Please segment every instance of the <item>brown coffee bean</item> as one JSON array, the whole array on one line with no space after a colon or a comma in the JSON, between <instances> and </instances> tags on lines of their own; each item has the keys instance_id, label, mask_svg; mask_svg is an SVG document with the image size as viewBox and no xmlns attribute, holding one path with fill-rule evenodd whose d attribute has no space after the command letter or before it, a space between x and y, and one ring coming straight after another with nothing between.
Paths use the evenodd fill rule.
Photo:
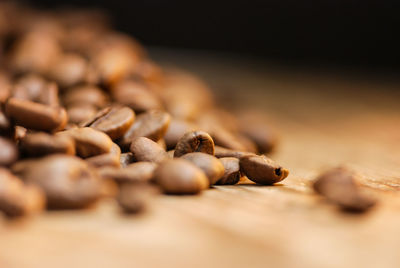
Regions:
<instances>
[{"instance_id":1,"label":"brown coffee bean","mask_svg":"<svg viewBox=\"0 0 400 268\"><path fill-rule=\"evenodd\" d=\"M128 107L112 106L103 109L90 120L82 124L82 126L90 127L103 132L110 136L111 140L115 140L121 137L126 133L133 123L135 118L135 113Z\"/></svg>"},{"instance_id":2,"label":"brown coffee bean","mask_svg":"<svg viewBox=\"0 0 400 268\"><path fill-rule=\"evenodd\" d=\"M140 62L134 72L134 76L137 77L142 80L147 82L159 84L163 82L164 76L162 71L160 67L155 64L155 63L148 60L147 60Z\"/></svg>"},{"instance_id":3,"label":"brown coffee bean","mask_svg":"<svg viewBox=\"0 0 400 268\"><path fill-rule=\"evenodd\" d=\"M224 157L219 159L222 163L224 167L224 173L222 177L218 180L216 184L221 185L230 185L237 184L239 181L241 177L239 159L238 159L234 157Z\"/></svg>"},{"instance_id":4,"label":"brown coffee bean","mask_svg":"<svg viewBox=\"0 0 400 268\"><path fill-rule=\"evenodd\" d=\"M63 102L66 106L88 105L100 108L104 107L108 102L108 98L106 94L99 88L93 85L83 85L81 86L77 86L69 89L65 93L62 98Z\"/></svg>"},{"instance_id":5,"label":"brown coffee bean","mask_svg":"<svg viewBox=\"0 0 400 268\"><path fill-rule=\"evenodd\" d=\"M16 217L35 213L42 210L45 205L45 198L43 193L38 187L31 185L24 185L22 181L7 170L3 168L0 168L0 211L4 212L6 216L12 217Z\"/></svg>"},{"instance_id":6,"label":"brown coffee bean","mask_svg":"<svg viewBox=\"0 0 400 268\"><path fill-rule=\"evenodd\" d=\"M193 131L197 129L196 125L195 124L188 121L173 118L171 121L166 133L165 134L164 138L167 146L167 149L171 149L170 150L175 148L178 141L185 133Z\"/></svg>"},{"instance_id":7,"label":"brown coffee bean","mask_svg":"<svg viewBox=\"0 0 400 268\"><path fill-rule=\"evenodd\" d=\"M121 153L120 158L120 164L122 168L124 168L130 164L136 161L135 160L135 159L132 153L130 152L126 152L128 153Z\"/></svg>"},{"instance_id":8,"label":"brown coffee bean","mask_svg":"<svg viewBox=\"0 0 400 268\"><path fill-rule=\"evenodd\" d=\"M57 82L60 86L64 88L72 86L85 81L87 76L88 66L87 61L81 56L78 54L71 53L67 54L64 54L57 58L53 64L52 67L49 71L49 75L51 79Z\"/></svg>"},{"instance_id":9,"label":"brown coffee bean","mask_svg":"<svg viewBox=\"0 0 400 268\"><path fill-rule=\"evenodd\" d=\"M74 124L80 124L87 121L91 119L96 115L98 111L97 110L94 106L90 105L83 104L79 104L77 105L73 105L67 108L67 112L69 121L67 122Z\"/></svg>"},{"instance_id":10,"label":"brown coffee bean","mask_svg":"<svg viewBox=\"0 0 400 268\"><path fill-rule=\"evenodd\" d=\"M62 154L75 155L75 144L73 139L67 136L51 135L46 133L40 132L38 133L29 133L23 137L20 141L20 148L23 153L28 156L34 157L38 157L50 154Z\"/></svg>"},{"instance_id":11,"label":"brown coffee bean","mask_svg":"<svg viewBox=\"0 0 400 268\"><path fill-rule=\"evenodd\" d=\"M46 131L56 131L64 128L67 122L67 113L63 108L44 105L42 104L20 99L14 98L10 98L7 102L5 106L5 111L8 117L10 118L17 124L30 129Z\"/></svg>"},{"instance_id":12,"label":"brown coffee bean","mask_svg":"<svg viewBox=\"0 0 400 268\"><path fill-rule=\"evenodd\" d=\"M119 168L107 167L99 169L99 175L103 178L107 179L111 179L115 181L120 184L124 183L141 182L149 182L153 177L154 172L157 167L157 163L147 162L138 162L127 165L125 168Z\"/></svg>"},{"instance_id":13,"label":"brown coffee bean","mask_svg":"<svg viewBox=\"0 0 400 268\"><path fill-rule=\"evenodd\" d=\"M214 142L210 135L203 131L191 131L193 132L188 132L181 137L178 141L174 153L174 157L179 157L185 154L193 152L201 152L209 154L214 156Z\"/></svg>"},{"instance_id":14,"label":"brown coffee bean","mask_svg":"<svg viewBox=\"0 0 400 268\"><path fill-rule=\"evenodd\" d=\"M158 141L163 137L169 125L170 121L170 115L164 112L155 110L138 115L134 123L121 139L119 143L123 148L128 148L133 139L139 137L145 137L150 139L154 141Z\"/></svg>"},{"instance_id":15,"label":"brown coffee bean","mask_svg":"<svg viewBox=\"0 0 400 268\"><path fill-rule=\"evenodd\" d=\"M110 166L119 168L121 166L120 163L121 150L117 144L113 143L112 145L109 153L102 154L95 156L90 157L85 159L89 164L95 167L97 167Z\"/></svg>"},{"instance_id":16,"label":"brown coffee bean","mask_svg":"<svg viewBox=\"0 0 400 268\"><path fill-rule=\"evenodd\" d=\"M83 128L78 128L66 130L58 133L56 135L66 136L72 138L75 142L77 156L78 155L83 158L109 153L111 149L113 143L109 136L104 133L89 127L85 127Z\"/></svg>"},{"instance_id":17,"label":"brown coffee bean","mask_svg":"<svg viewBox=\"0 0 400 268\"><path fill-rule=\"evenodd\" d=\"M209 184L212 185L216 183L224 174L224 167L220 160L213 156L209 154L199 152L195 152L193 153L189 153L182 156L181 158L185 159L191 162L201 169L202 169L205 174L209 180Z\"/></svg>"},{"instance_id":18,"label":"brown coffee bean","mask_svg":"<svg viewBox=\"0 0 400 268\"><path fill-rule=\"evenodd\" d=\"M154 176L155 181L161 188L165 193L170 194L196 194L209 187L209 181L208 179L202 170L187 160L181 159L172 159L161 162L155 171Z\"/></svg>"},{"instance_id":19,"label":"brown coffee bean","mask_svg":"<svg viewBox=\"0 0 400 268\"><path fill-rule=\"evenodd\" d=\"M132 80L124 80L115 85L111 91L113 99L118 102L129 107L138 113L145 112L151 110L161 110L163 107L162 103L159 97L142 83Z\"/></svg>"},{"instance_id":20,"label":"brown coffee bean","mask_svg":"<svg viewBox=\"0 0 400 268\"><path fill-rule=\"evenodd\" d=\"M237 151L248 151L248 149L253 150L254 150L255 146L251 146L251 148L247 148L248 144L243 143L240 137L235 133L231 132L228 130L219 126L215 125L214 125L212 129L209 130L210 134L212 137L216 145ZM245 142L248 141L247 139Z\"/></svg>"},{"instance_id":21,"label":"brown coffee bean","mask_svg":"<svg viewBox=\"0 0 400 268\"><path fill-rule=\"evenodd\" d=\"M8 166L14 163L18 158L18 151L15 144L12 141L2 137L0 137L0 166Z\"/></svg>"},{"instance_id":22,"label":"brown coffee bean","mask_svg":"<svg viewBox=\"0 0 400 268\"><path fill-rule=\"evenodd\" d=\"M323 196L332 203L336 204L344 210L351 212L363 212L373 207L377 202L376 200L362 193L360 187L357 182L356 175L348 169L343 167L339 167L327 171L318 176L313 185L315 191Z\"/></svg>"},{"instance_id":23,"label":"brown coffee bean","mask_svg":"<svg viewBox=\"0 0 400 268\"><path fill-rule=\"evenodd\" d=\"M158 163L163 161L169 158L168 155L165 150L161 147L155 142L147 138L143 137L139 137L134 139L131 144L130 149L136 161L140 162L141 161L153 162Z\"/></svg>"},{"instance_id":24,"label":"brown coffee bean","mask_svg":"<svg viewBox=\"0 0 400 268\"><path fill-rule=\"evenodd\" d=\"M237 151L219 146L215 146L215 155L217 158L230 157L234 157L239 159L245 156L254 155L254 153L248 152Z\"/></svg>"},{"instance_id":25,"label":"brown coffee bean","mask_svg":"<svg viewBox=\"0 0 400 268\"><path fill-rule=\"evenodd\" d=\"M242 172L251 180L255 182L260 184L271 185L281 181L287 177L290 172L276 163L274 161L263 155L260 156L256 155L245 156L240 158L240 167Z\"/></svg>"},{"instance_id":26,"label":"brown coffee bean","mask_svg":"<svg viewBox=\"0 0 400 268\"><path fill-rule=\"evenodd\" d=\"M31 161L25 170L21 175L25 181L38 185L45 193L47 198L49 208L66 209L72 209L85 207L95 202L100 196L101 183L94 170L89 167L86 162L74 156L60 155L50 155L39 160Z\"/></svg>"},{"instance_id":27,"label":"brown coffee bean","mask_svg":"<svg viewBox=\"0 0 400 268\"><path fill-rule=\"evenodd\" d=\"M119 193L117 197L117 201L120 206L124 212L129 214L142 212L147 209L148 205L154 197L158 192L157 188L153 185L146 183L136 183L134 184L125 184L120 187Z\"/></svg>"}]
</instances>

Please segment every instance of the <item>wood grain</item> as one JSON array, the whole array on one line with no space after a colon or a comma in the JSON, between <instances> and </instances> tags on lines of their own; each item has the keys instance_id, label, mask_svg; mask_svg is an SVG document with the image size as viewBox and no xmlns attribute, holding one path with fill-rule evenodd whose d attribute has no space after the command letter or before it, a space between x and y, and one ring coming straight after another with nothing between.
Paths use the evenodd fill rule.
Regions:
<instances>
[{"instance_id":1,"label":"wood grain","mask_svg":"<svg viewBox=\"0 0 400 268\"><path fill-rule=\"evenodd\" d=\"M216 186L200 195L188 197L163 196L154 200L150 212L137 216L123 216L112 201L104 201L93 210L68 212L49 212L31 219L12 222L0 218L0 267L169 267L317 267L400 267L400 143L400 120L399 89L400 82L350 77L344 74L319 75L305 71L277 69L250 61L198 54L155 51L156 58L163 62L171 62L198 73L215 88L219 96L231 109L254 108L263 109L281 135L281 143L273 158L291 170L290 176L280 184L273 186L258 186L251 184L228 186ZM360 173L365 190L379 199L379 205L367 214L359 215L346 214L326 202L312 192L310 184L318 172L338 164L346 164Z\"/></svg>"}]
</instances>

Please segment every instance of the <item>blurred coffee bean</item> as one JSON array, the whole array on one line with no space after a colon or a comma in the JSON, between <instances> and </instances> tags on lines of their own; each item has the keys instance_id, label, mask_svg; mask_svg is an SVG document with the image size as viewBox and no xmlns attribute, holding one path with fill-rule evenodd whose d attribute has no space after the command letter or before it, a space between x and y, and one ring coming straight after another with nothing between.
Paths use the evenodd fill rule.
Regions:
<instances>
[{"instance_id":1,"label":"blurred coffee bean","mask_svg":"<svg viewBox=\"0 0 400 268\"><path fill-rule=\"evenodd\" d=\"M120 146L124 148L129 148L130 143L134 138L141 137L145 137L150 139L154 141L157 141L162 138L165 134L168 128L170 121L170 115L162 111L154 110L138 115L135 120L133 124L130 128L121 139L119 142Z\"/></svg>"},{"instance_id":2,"label":"blurred coffee bean","mask_svg":"<svg viewBox=\"0 0 400 268\"><path fill-rule=\"evenodd\" d=\"M215 146L215 155L217 158L230 157L234 157L239 159L245 156L252 155L254 155L254 153L249 152L237 151L219 146Z\"/></svg>"},{"instance_id":3,"label":"blurred coffee bean","mask_svg":"<svg viewBox=\"0 0 400 268\"><path fill-rule=\"evenodd\" d=\"M68 53L69 54L64 54L57 58L53 64L51 69L49 71L49 76L52 80L56 81L58 85L63 88L67 88L86 81L88 65L86 60L78 54Z\"/></svg>"},{"instance_id":4,"label":"blurred coffee bean","mask_svg":"<svg viewBox=\"0 0 400 268\"><path fill-rule=\"evenodd\" d=\"M21 176L26 181L37 185L45 192L49 208L64 209L71 209L82 208L94 203L100 196L101 183L95 171L84 161L74 156L60 155L51 155L31 162Z\"/></svg>"},{"instance_id":5,"label":"blurred coffee bean","mask_svg":"<svg viewBox=\"0 0 400 268\"><path fill-rule=\"evenodd\" d=\"M5 106L5 111L8 117L17 124L30 129L46 131L56 131L64 128L67 122L67 113L63 108L44 105L39 103L36 103L31 101L14 98L10 98L7 102Z\"/></svg>"},{"instance_id":6,"label":"blurred coffee bean","mask_svg":"<svg viewBox=\"0 0 400 268\"><path fill-rule=\"evenodd\" d=\"M134 184L124 184L120 186L120 190L117 198L117 202L124 212L129 214L142 212L147 209L148 206L151 201L158 192L155 186L147 183L136 183Z\"/></svg>"},{"instance_id":7,"label":"blurred coffee bean","mask_svg":"<svg viewBox=\"0 0 400 268\"><path fill-rule=\"evenodd\" d=\"M155 64L155 63L148 60L144 60L146 61L142 61L139 63L134 71L134 76L135 76L147 82L156 83L158 84L163 82L164 76L162 71L160 67Z\"/></svg>"},{"instance_id":8,"label":"blurred coffee bean","mask_svg":"<svg viewBox=\"0 0 400 268\"><path fill-rule=\"evenodd\" d=\"M120 158L120 164L122 168L124 168L130 164L136 161L135 160L135 159L132 153L130 152L126 152L128 153L121 153Z\"/></svg>"},{"instance_id":9,"label":"blurred coffee bean","mask_svg":"<svg viewBox=\"0 0 400 268\"><path fill-rule=\"evenodd\" d=\"M53 135L41 132L36 133L29 133L23 137L20 141L20 148L23 154L32 157L39 157L44 156L50 154L62 154L75 155L75 144L73 139L67 136Z\"/></svg>"},{"instance_id":10,"label":"blurred coffee bean","mask_svg":"<svg viewBox=\"0 0 400 268\"><path fill-rule=\"evenodd\" d=\"M167 146L167 149L173 149L175 148L178 141L185 133L196 130L198 128L195 124L185 120L182 120L173 118L171 121L166 133L165 134L164 138Z\"/></svg>"},{"instance_id":11,"label":"blurred coffee bean","mask_svg":"<svg viewBox=\"0 0 400 268\"><path fill-rule=\"evenodd\" d=\"M203 131L191 131L193 132L188 132L181 137L178 141L174 153L174 157L179 157L185 154L193 152L201 152L209 154L214 156L214 142L210 135Z\"/></svg>"},{"instance_id":12,"label":"blurred coffee bean","mask_svg":"<svg viewBox=\"0 0 400 268\"><path fill-rule=\"evenodd\" d=\"M130 150L132 153L135 160L139 162L142 161L153 162L158 163L164 161L164 160L169 158L165 150L155 142L145 137L138 137L140 138L135 138L132 142L130 146Z\"/></svg>"},{"instance_id":13,"label":"blurred coffee bean","mask_svg":"<svg viewBox=\"0 0 400 268\"><path fill-rule=\"evenodd\" d=\"M8 166L14 163L18 158L18 151L15 144L12 141L7 139L0 136L0 166Z\"/></svg>"},{"instance_id":14,"label":"blurred coffee bean","mask_svg":"<svg viewBox=\"0 0 400 268\"><path fill-rule=\"evenodd\" d=\"M238 159L234 157L224 157L219 159L223 165L224 167L224 173L222 177L216 182L216 184L221 185L232 185L238 183L241 177L239 159Z\"/></svg>"},{"instance_id":15,"label":"blurred coffee bean","mask_svg":"<svg viewBox=\"0 0 400 268\"><path fill-rule=\"evenodd\" d=\"M288 170L282 167L275 162L269 158L263 155L260 156L256 155L249 155L240 158L240 167L242 172L251 180L257 183L267 185L271 185L275 183L279 182L286 178L289 174Z\"/></svg>"},{"instance_id":16,"label":"blurred coffee bean","mask_svg":"<svg viewBox=\"0 0 400 268\"><path fill-rule=\"evenodd\" d=\"M204 153L199 152L195 152L193 153L189 153L182 156L181 158L185 159L191 162L201 169L202 169L205 174L209 180L209 184L212 185L216 183L224 174L224 167L220 160L212 155Z\"/></svg>"},{"instance_id":17,"label":"blurred coffee bean","mask_svg":"<svg viewBox=\"0 0 400 268\"><path fill-rule=\"evenodd\" d=\"M68 122L74 124L80 124L89 120L94 117L97 113L97 109L94 106L85 104L80 104L76 105L73 105L67 108Z\"/></svg>"},{"instance_id":18,"label":"blurred coffee bean","mask_svg":"<svg viewBox=\"0 0 400 268\"><path fill-rule=\"evenodd\" d=\"M82 85L80 86L76 86L67 90L64 94L62 98L64 105L68 106L85 105L89 105L100 108L104 107L108 102L108 96L99 88L93 85Z\"/></svg>"},{"instance_id":19,"label":"blurred coffee bean","mask_svg":"<svg viewBox=\"0 0 400 268\"><path fill-rule=\"evenodd\" d=\"M121 151L118 145L114 143L112 145L109 153L102 154L95 156L90 157L85 159L89 164L95 167L101 167L105 166L120 167L120 161Z\"/></svg>"},{"instance_id":20,"label":"blurred coffee bean","mask_svg":"<svg viewBox=\"0 0 400 268\"><path fill-rule=\"evenodd\" d=\"M132 80L125 80L118 83L113 87L111 92L113 98L116 102L120 103L129 107L138 113L145 112L151 110L162 110L163 106L161 101L159 97L142 83Z\"/></svg>"},{"instance_id":21,"label":"blurred coffee bean","mask_svg":"<svg viewBox=\"0 0 400 268\"><path fill-rule=\"evenodd\" d=\"M7 170L0 167L0 212L2 212L6 215L10 217L15 217L32 214L36 213L44 208L45 204L45 198L43 193L38 187L31 185L24 185L22 181Z\"/></svg>"},{"instance_id":22,"label":"blurred coffee bean","mask_svg":"<svg viewBox=\"0 0 400 268\"><path fill-rule=\"evenodd\" d=\"M319 175L314 182L313 187L315 191L323 196L328 200L346 211L353 212L364 212L376 205L377 200L363 193L360 186L358 184L355 173L344 167L337 167L329 170Z\"/></svg>"},{"instance_id":23,"label":"blurred coffee bean","mask_svg":"<svg viewBox=\"0 0 400 268\"><path fill-rule=\"evenodd\" d=\"M83 158L87 158L93 156L101 155L102 154L109 153L111 149L113 143L109 136L102 132L88 127L82 128L76 128L63 131L56 134L56 135L65 136L72 138L75 142L77 156L78 155Z\"/></svg>"},{"instance_id":24,"label":"blurred coffee bean","mask_svg":"<svg viewBox=\"0 0 400 268\"><path fill-rule=\"evenodd\" d=\"M122 168L106 167L99 169L99 175L103 178L107 179L111 179L120 184L124 183L141 182L148 182L153 179L154 172L157 167L157 164L152 162L138 162L127 165L126 167Z\"/></svg>"},{"instance_id":25,"label":"blurred coffee bean","mask_svg":"<svg viewBox=\"0 0 400 268\"><path fill-rule=\"evenodd\" d=\"M202 170L187 160L181 159L171 159L160 163L155 171L154 176L155 181L161 188L165 193L170 194L196 194L208 188L209 186L209 181L208 179Z\"/></svg>"},{"instance_id":26,"label":"blurred coffee bean","mask_svg":"<svg viewBox=\"0 0 400 268\"><path fill-rule=\"evenodd\" d=\"M104 109L99 112L91 119L87 122L83 123L81 126L90 127L103 132L110 136L111 139L114 140L118 139L124 135L133 123L135 118L135 114L129 107L117 106L111 106Z\"/></svg>"}]
</instances>

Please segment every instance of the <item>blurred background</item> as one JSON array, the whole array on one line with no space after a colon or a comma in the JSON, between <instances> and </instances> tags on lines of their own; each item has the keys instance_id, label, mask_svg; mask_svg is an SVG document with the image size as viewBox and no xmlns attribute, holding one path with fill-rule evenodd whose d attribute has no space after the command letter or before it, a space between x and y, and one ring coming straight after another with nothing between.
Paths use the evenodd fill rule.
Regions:
<instances>
[{"instance_id":1,"label":"blurred background","mask_svg":"<svg viewBox=\"0 0 400 268\"><path fill-rule=\"evenodd\" d=\"M59 1L49 0L31 0L30 4L43 8L59 6L94 7L102 9L109 13L115 26L120 30L131 33L147 46L158 46L183 49L196 49L239 54L245 57L251 57L278 64L329 69L345 68L363 72L397 75L400 68L400 43L397 38L399 21L398 13L400 2L393 1L314 1L277 0L219 1L206 0L198 2L175 0L148 0L144 1L102 0L63 0Z\"/></svg>"}]
</instances>

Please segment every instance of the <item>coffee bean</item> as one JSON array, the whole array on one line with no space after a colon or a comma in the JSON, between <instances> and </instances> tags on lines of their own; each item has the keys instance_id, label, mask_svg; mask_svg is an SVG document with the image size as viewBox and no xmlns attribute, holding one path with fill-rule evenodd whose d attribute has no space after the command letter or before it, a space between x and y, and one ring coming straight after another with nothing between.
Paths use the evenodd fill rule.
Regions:
<instances>
[{"instance_id":1,"label":"coffee bean","mask_svg":"<svg viewBox=\"0 0 400 268\"><path fill-rule=\"evenodd\" d=\"M115 181L120 184L124 183L141 182L149 182L153 177L154 172L157 167L157 163L147 162L138 162L127 165L125 168L119 168L107 167L99 169L99 173L101 177L107 179L111 179Z\"/></svg>"},{"instance_id":2,"label":"coffee bean","mask_svg":"<svg viewBox=\"0 0 400 268\"><path fill-rule=\"evenodd\" d=\"M126 152L128 153L121 153L120 158L120 164L122 168L123 168L132 163L135 162L135 159L132 153L130 152Z\"/></svg>"},{"instance_id":3,"label":"coffee bean","mask_svg":"<svg viewBox=\"0 0 400 268\"><path fill-rule=\"evenodd\" d=\"M23 153L28 156L34 157L38 157L50 154L62 154L75 155L75 144L73 139L67 136L51 135L46 133L40 132L38 133L29 133L23 137L20 141L20 148Z\"/></svg>"},{"instance_id":4,"label":"coffee bean","mask_svg":"<svg viewBox=\"0 0 400 268\"><path fill-rule=\"evenodd\" d=\"M91 119L97 114L97 110L94 106L90 105L83 104L79 104L77 105L73 105L68 108L67 107L67 112L69 121L67 122L75 124L80 124L84 122L86 122Z\"/></svg>"},{"instance_id":5,"label":"coffee bean","mask_svg":"<svg viewBox=\"0 0 400 268\"><path fill-rule=\"evenodd\" d=\"M83 158L109 153L113 144L111 139L104 133L89 127L85 127L83 128L79 128L71 129L57 133L57 135L66 136L72 138L75 142L77 156L78 155Z\"/></svg>"},{"instance_id":6,"label":"coffee bean","mask_svg":"<svg viewBox=\"0 0 400 268\"><path fill-rule=\"evenodd\" d=\"M85 159L89 164L95 167L97 167L110 166L119 168L120 166L120 161L121 151L118 145L114 143L112 145L109 153L102 154L95 156L90 157Z\"/></svg>"},{"instance_id":7,"label":"coffee bean","mask_svg":"<svg viewBox=\"0 0 400 268\"><path fill-rule=\"evenodd\" d=\"M68 53L69 54L64 54L57 58L49 71L49 76L55 81L63 88L69 87L85 81L87 76L88 66L87 62L83 57L78 54Z\"/></svg>"},{"instance_id":8,"label":"coffee bean","mask_svg":"<svg viewBox=\"0 0 400 268\"><path fill-rule=\"evenodd\" d=\"M147 138L143 137L139 137L134 139L131 144L130 149L136 161L140 162L141 161L153 162L158 163L163 161L169 158L168 155L165 150L161 147L155 142Z\"/></svg>"},{"instance_id":9,"label":"coffee bean","mask_svg":"<svg viewBox=\"0 0 400 268\"><path fill-rule=\"evenodd\" d=\"M110 136L111 140L115 140L121 137L126 133L133 123L135 118L135 114L130 108L126 107L115 106L111 106L103 109L89 121L82 124L81 126L90 127L103 132Z\"/></svg>"},{"instance_id":10,"label":"coffee bean","mask_svg":"<svg viewBox=\"0 0 400 268\"><path fill-rule=\"evenodd\" d=\"M208 179L202 170L187 160L181 159L172 159L161 162L155 171L154 176L155 181L161 188L165 193L170 194L196 194L209 187L209 181Z\"/></svg>"},{"instance_id":11,"label":"coffee bean","mask_svg":"<svg viewBox=\"0 0 400 268\"><path fill-rule=\"evenodd\" d=\"M67 116L66 112L63 108L44 105L42 104L20 99L14 98L10 98L7 102L5 106L5 111L8 117L14 121L17 124L30 129L46 131L56 131L64 128L67 122Z\"/></svg>"},{"instance_id":12,"label":"coffee bean","mask_svg":"<svg viewBox=\"0 0 400 268\"><path fill-rule=\"evenodd\" d=\"M239 159L238 159L234 157L224 157L219 159L223 165L224 167L224 173L222 177L218 180L216 184L221 185L232 185L238 183L241 177Z\"/></svg>"},{"instance_id":13,"label":"coffee bean","mask_svg":"<svg viewBox=\"0 0 400 268\"><path fill-rule=\"evenodd\" d=\"M6 215L10 217L16 217L35 213L42 210L45 205L45 198L43 193L38 187L31 185L24 185L22 181L7 170L3 168L0 168L0 210Z\"/></svg>"},{"instance_id":14,"label":"coffee bean","mask_svg":"<svg viewBox=\"0 0 400 268\"><path fill-rule=\"evenodd\" d=\"M185 133L193 131L197 129L196 125L195 124L188 121L176 119L174 117L171 121L166 133L165 134L164 138L167 146L167 149L173 149L175 148L178 141Z\"/></svg>"},{"instance_id":15,"label":"coffee bean","mask_svg":"<svg viewBox=\"0 0 400 268\"><path fill-rule=\"evenodd\" d=\"M170 115L162 111L154 110L138 115L134 123L121 139L119 143L123 148L128 148L133 139L139 137L145 137L150 139L154 141L157 141L163 137L169 125L170 121Z\"/></svg>"},{"instance_id":16,"label":"coffee bean","mask_svg":"<svg viewBox=\"0 0 400 268\"><path fill-rule=\"evenodd\" d=\"M163 107L162 103L158 96L148 88L142 83L137 82L133 80L124 80L115 85L111 92L114 100L133 109L135 112L140 113L145 112L151 110L161 110Z\"/></svg>"},{"instance_id":17,"label":"coffee bean","mask_svg":"<svg viewBox=\"0 0 400 268\"><path fill-rule=\"evenodd\" d=\"M86 162L74 156L60 155L51 155L31 162L21 175L25 181L38 185L45 193L47 198L49 208L66 209L82 208L94 203L100 196L101 183L94 170L89 167Z\"/></svg>"},{"instance_id":18,"label":"coffee bean","mask_svg":"<svg viewBox=\"0 0 400 268\"><path fill-rule=\"evenodd\" d=\"M145 60L140 62L134 72L134 76L144 81L152 83L156 83L159 84L163 82L164 76L163 78L163 73L160 67L155 64L155 63L148 60Z\"/></svg>"},{"instance_id":19,"label":"coffee bean","mask_svg":"<svg viewBox=\"0 0 400 268\"><path fill-rule=\"evenodd\" d=\"M124 212L129 214L142 212L147 209L149 202L153 199L154 195L158 192L154 185L152 185L145 183L137 183L133 184L125 184L120 187L119 193L117 197L117 201L120 206Z\"/></svg>"},{"instance_id":20,"label":"coffee bean","mask_svg":"<svg viewBox=\"0 0 400 268\"><path fill-rule=\"evenodd\" d=\"M178 140L174 153L174 157L179 157L185 154L193 152L201 152L209 154L214 155L214 142L210 135L203 131L193 131L185 134Z\"/></svg>"},{"instance_id":21,"label":"coffee bean","mask_svg":"<svg viewBox=\"0 0 400 268\"><path fill-rule=\"evenodd\" d=\"M325 197L329 201L336 204L344 210L351 212L364 212L371 208L377 203L376 200L362 193L359 185L358 185L355 173L348 169L343 167L339 167L326 171L318 176L313 185L315 191Z\"/></svg>"},{"instance_id":22,"label":"coffee bean","mask_svg":"<svg viewBox=\"0 0 400 268\"><path fill-rule=\"evenodd\" d=\"M290 172L276 163L274 161L263 155L260 156L256 155L245 156L240 158L240 167L243 173L251 180L255 182L260 184L271 185L281 181L287 177Z\"/></svg>"},{"instance_id":23,"label":"coffee bean","mask_svg":"<svg viewBox=\"0 0 400 268\"><path fill-rule=\"evenodd\" d=\"M77 86L69 89L65 93L62 98L64 104L67 106L88 105L96 107L101 108L107 105L108 101L108 97L101 89L96 86L92 85L83 85Z\"/></svg>"},{"instance_id":24,"label":"coffee bean","mask_svg":"<svg viewBox=\"0 0 400 268\"><path fill-rule=\"evenodd\" d=\"M0 166L8 166L15 162L17 160L18 156L18 151L15 144L12 141L2 137L0 137Z\"/></svg>"},{"instance_id":25,"label":"coffee bean","mask_svg":"<svg viewBox=\"0 0 400 268\"><path fill-rule=\"evenodd\" d=\"M249 152L237 151L219 146L215 146L215 155L217 158L230 157L234 157L239 159L245 156L254 155L254 153Z\"/></svg>"},{"instance_id":26,"label":"coffee bean","mask_svg":"<svg viewBox=\"0 0 400 268\"><path fill-rule=\"evenodd\" d=\"M212 185L216 183L224 174L224 167L220 160L213 156L209 154L198 152L193 152L195 153L190 153L186 154L181 157L182 158L191 162L201 169L202 169L205 174L209 180L210 185Z\"/></svg>"}]
</instances>

